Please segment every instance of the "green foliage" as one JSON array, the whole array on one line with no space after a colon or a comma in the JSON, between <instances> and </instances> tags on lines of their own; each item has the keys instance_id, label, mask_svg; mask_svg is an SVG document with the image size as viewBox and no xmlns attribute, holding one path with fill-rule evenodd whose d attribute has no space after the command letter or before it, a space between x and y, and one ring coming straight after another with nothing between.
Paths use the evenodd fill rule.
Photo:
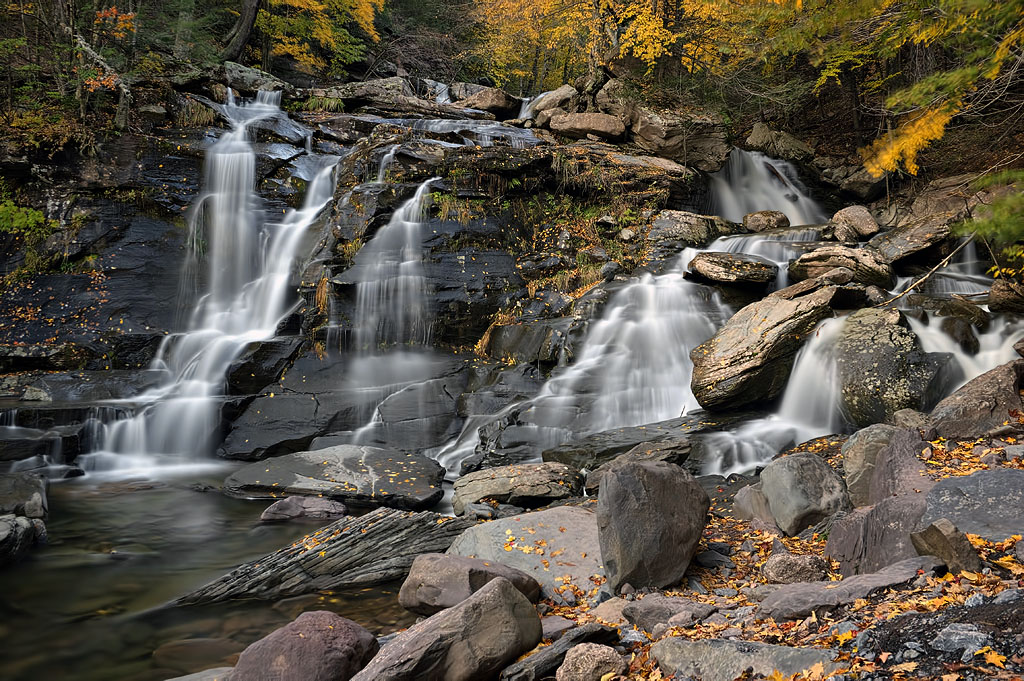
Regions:
<instances>
[{"instance_id":1,"label":"green foliage","mask_svg":"<svg viewBox=\"0 0 1024 681\"><path fill-rule=\"evenodd\" d=\"M976 209L973 219L957 225L954 231L963 235L975 233L999 249L1003 262L997 262L988 272L995 277L1020 278L1024 271L1024 192L1020 191L1024 184L1024 170L1009 170L987 175L975 181L972 187L977 190L996 189L994 198L987 204Z\"/></svg>"}]
</instances>

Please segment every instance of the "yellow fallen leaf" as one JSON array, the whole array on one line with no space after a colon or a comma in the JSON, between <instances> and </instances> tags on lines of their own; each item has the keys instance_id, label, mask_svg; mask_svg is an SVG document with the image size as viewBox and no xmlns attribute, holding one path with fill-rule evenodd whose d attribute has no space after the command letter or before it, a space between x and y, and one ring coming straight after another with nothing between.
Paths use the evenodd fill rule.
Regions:
<instances>
[{"instance_id":1,"label":"yellow fallen leaf","mask_svg":"<svg viewBox=\"0 0 1024 681\"><path fill-rule=\"evenodd\" d=\"M984 654L984 659L987 664L990 664L998 667L1004 669L1005 667L1004 663L1007 657L994 651L989 651Z\"/></svg>"},{"instance_id":2,"label":"yellow fallen leaf","mask_svg":"<svg viewBox=\"0 0 1024 681\"><path fill-rule=\"evenodd\" d=\"M912 672L918 667L918 663L910 661L912 662L906 662L893 666L889 671L896 672Z\"/></svg>"}]
</instances>

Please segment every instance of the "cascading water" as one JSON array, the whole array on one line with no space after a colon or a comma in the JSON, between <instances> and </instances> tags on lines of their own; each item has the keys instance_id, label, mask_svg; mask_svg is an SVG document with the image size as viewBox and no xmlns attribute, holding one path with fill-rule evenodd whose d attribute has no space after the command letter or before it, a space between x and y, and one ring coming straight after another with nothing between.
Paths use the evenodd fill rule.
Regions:
<instances>
[{"instance_id":1,"label":"cascading water","mask_svg":"<svg viewBox=\"0 0 1024 681\"><path fill-rule=\"evenodd\" d=\"M133 417L105 424L98 452L82 457L85 470L120 468L148 468L168 458L179 462L197 457L207 450L217 427L220 398L227 369L249 344L273 338L280 320L294 306L294 293L288 286L297 252L309 227L333 196L335 158L327 156L308 188L303 208L289 212L280 223L264 223L255 184L255 154L248 140L248 128L258 121L282 115L279 107L280 93L261 93L255 102L238 105L230 98L226 109L234 126L208 151L204 174L204 192L195 205L191 222L191 244L196 252L205 251L209 290L194 309L189 331L166 338L152 366L166 374L161 386L133 400L139 405Z\"/></svg>"},{"instance_id":2,"label":"cascading water","mask_svg":"<svg viewBox=\"0 0 1024 681\"><path fill-rule=\"evenodd\" d=\"M765 210L777 210L783 212L789 219L791 225L808 225L823 224L828 218L818 204L810 198L806 189L799 179L795 168L787 162L769 158L762 153L733 149L725 167L720 171L711 175L713 202L713 213L733 222L740 222L745 214Z\"/></svg>"},{"instance_id":3,"label":"cascading water","mask_svg":"<svg viewBox=\"0 0 1024 681\"><path fill-rule=\"evenodd\" d=\"M385 183L387 172L392 164L400 145L395 144L391 146L382 157L380 162L376 179L376 182L381 184Z\"/></svg>"}]
</instances>

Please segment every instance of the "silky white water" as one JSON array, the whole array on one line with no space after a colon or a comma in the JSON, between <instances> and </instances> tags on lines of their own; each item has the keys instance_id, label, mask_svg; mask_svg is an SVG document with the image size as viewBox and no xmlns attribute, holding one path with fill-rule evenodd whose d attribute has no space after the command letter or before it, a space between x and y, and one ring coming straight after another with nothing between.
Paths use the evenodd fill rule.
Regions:
<instances>
[{"instance_id":1,"label":"silky white water","mask_svg":"<svg viewBox=\"0 0 1024 681\"><path fill-rule=\"evenodd\" d=\"M771 158L761 153L733 149L724 168L711 175L713 202L713 213L733 222L741 222L744 215L762 210L775 210L783 212L793 226L823 224L828 218L821 207L812 199L799 179L795 168L790 163Z\"/></svg>"},{"instance_id":2,"label":"silky white water","mask_svg":"<svg viewBox=\"0 0 1024 681\"><path fill-rule=\"evenodd\" d=\"M81 458L86 471L148 469L160 465L184 464L190 466L207 454L219 425L219 410L227 369L251 343L271 339L283 317L298 301L294 290L289 285L297 256L307 230L334 195L334 157L324 158L322 166L308 187L303 208L287 212L279 223L266 220L255 187L255 154L247 136L250 125L281 114L279 93L261 93L255 102L237 104L230 98L226 108L233 125L208 151L204 169L203 192L192 210L190 242L196 255L205 261L207 288L192 313L188 331L166 338L151 366L166 376L159 387L133 400L140 405L133 417L105 424L101 429L99 451Z\"/></svg>"}]
</instances>

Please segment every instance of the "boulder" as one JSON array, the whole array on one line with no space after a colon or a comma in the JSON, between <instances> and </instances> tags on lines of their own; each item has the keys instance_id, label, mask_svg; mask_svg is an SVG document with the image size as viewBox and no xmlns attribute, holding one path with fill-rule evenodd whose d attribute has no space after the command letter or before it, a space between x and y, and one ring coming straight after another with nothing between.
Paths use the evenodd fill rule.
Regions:
<instances>
[{"instance_id":1,"label":"boulder","mask_svg":"<svg viewBox=\"0 0 1024 681\"><path fill-rule=\"evenodd\" d=\"M714 639L692 641L675 637L661 640L652 646L651 653L663 674L683 679L691 678L703 681L732 681L743 676L748 669L758 676L769 677L778 672L786 679L821 664L825 677L842 666L832 661L838 653L830 649L793 647L755 642Z\"/></svg>"},{"instance_id":2,"label":"boulder","mask_svg":"<svg viewBox=\"0 0 1024 681\"><path fill-rule=\"evenodd\" d=\"M909 559L919 555L911 542L910 535L918 526L925 508L924 494L910 494L884 499L872 506L860 508L839 518L832 524L824 553L828 557L839 562L839 572L845 576L873 573L899 561Z\"/></svg>"},{"instance_id":3,"label":"boulder","mask_svg":"<svg viewBox=\"0 0 1024 681\"><path fill-rule=\"evenodd\" d=\"M878 452L888 445L891 438L900 429L886 424L874 424L858 431L845 442L841 448L845 483L853 506L857 507L869 504L869 491Z\"/></svg>"},{"instance_id":4,"label":"boulder","mask_svg":"<svg viewBox=\"0 0 1024 681\"><path fill-rule=\"evenodd\" d=\"M615 140L621 138L625 132L625 128L621 120L614 116L600 113L565 113L551 118L548 123L549 128L554 132L577 139L586 138L589 134L606 139Z\"/></svg>"},{"instance_id":5,"label":"boulder","mask_svg":"<svg viewBox=\"0 0 1024 681\"><path fill-rule=\"evenodd\" d=\"M507 580L532 602L536 602L540 596L540 585L534 578L520 570L492 561L442 554L423 554L416 557L409 573L399 592L398 600L402 607L417 614L428 616L461 603L492 580L500 577Z\"/></svg>"},{"instance_id":6,"label":"boulder","mask_svg":"<svg viewBox=\"0 0 1024 681\"><path fill-rule=\"evenodd\" d=\"M771 129L763 123L756 123L745 142L746 146L750 149L763 152L772 157L801 163L810 161L814 156L814 151L810 146L788 133Z\"/></svg>"},{"instance_id":7,"label":"boulder","mask_svg":"<svg viewBox=\"0 0 1024 681\"><path fill-rule=\"evenodd\" d=\"M41 520L28 518L11 514L0 515L0 567L13 563L23 558L34 545L45 538L45 528Z\"/></svg>"},{"instance_id":8,"label":"boulder","mask_svg":"<svg viewBox=\"0 0 1024 681\"><path fill-rule=\"evenodd\" d=\"M575 621L557 615L541 616L542 632L542 639L545 640L555 641L568 631L578 626Z\"/></svg>"},{"instance_id":9,"label":"boulder","mask_svg":"<svg viewBox=\"0 0 1024 681\"><path fill-rule=\"evenodd\" d=\"M578 470L562 463L545 462L520 464L485 469L464 475L455 482L453 504L455 513L461 515L467 505L488 499L525 508L539 507L559 499L578 496L582 493L584 477Z\"/></svg>"},{"instance_id":10,"label":"boulder","mask_svg":"<svg viewBox=\"0 0 1024 681\"><path fill-rule=\"evenodd\" d=\"M690 626L706 618L717 610L715 606L681 597L670 597L657 593L653 593L629 603L622 608L622 614L628 622L643 631L652 632L657 625L667 623L671 620L675 621L675 626Z\"/></svg>"},{"instance_id":11,"label":"boulder","mask_svg":"<svg viewBox=\"0 0 1024 681\"><path fill-rule=\"evenodd\" d=\"M850 510L852 506L843 480L823 459L813 453L798 453L776 459L767 465L761 474L762 491L768 502L777 526L788 535L792 536L837 512Z\"/></svg>"},{"instance_id":12,"label":"boulder","mask_svg":"<svg viewBox=\"0 0 1024 681\"><path fill-rule=\"evenodd\" d=\"M11 514L19 515L31 519L45 519L48 511L47 491L48 485L48 480L34 473L24 472L0 474L0 515Z\"/></svg>"},{"instance_id":13,"label":"boulder","mask_svg":"<svg viewBox=\"0 0 1024 681\"><path fill-rule=\"evenodd\" d=\"M568 112L559 107L547 109L538 113L535 119L535 126L543 128L549 127L551 119L557 116L567 113Z\"/></svg>"},{"instance_id":14,"label":"boulder","mask_svg":"<svg viewBox=\"0 0 1024 681\"><path fill-rule=\"evenodd\" d=\"M830 222L834 229L835 238L840 241L857 241L863 238L870 238L879 232L879 225L866 207L859 205L853 205L842 209L834 214Z\"/></svg>"},{"instance_id":15,"label":"boulder","mask_svg":"<svg viewBox=\"0 0 1024 681\"><path fill-rule=\"evenodd\" d=\"M460 604L431 616L396 636L364 669L352 678L356 681L472 681L494 677L507 665L540 642L542 631L540 620L532 603L509 582L500 577L491 581Z\"/></svg>"},{"instance_id":16,"label":"boulder","mask_svg":"<svg viewBox=\"0 0 1024 681\"><path fill-rule=\"evenodd\" d=\"M763 288L774 282L778 274L778 265L764 258L742 254L704 251L696 255L688 265L688 270L699 278L719 283L751 285Z\"/></svg>"},{"instance_id":17,"label":"boulder","mask_svg":"<svg viewBox=\"0 0 1024 681\"><path fill-rule=\"evenodd\" d=\"M951 439L962 438L974 438L1002 425L1009 419L1011 411L1024 411L1024 402L1021 398L1021 382L1024 375L1024 360L1018 359L995 368L973 379L937 404L931 412L930 418L932 425L939 436Z\"/></svg>"},{"instance_id":18,"label":"boulder","mask_svg":"<svg viewBox=\"0 0 1024 681\"><path fill-rule=\"evenodd\" d=\"M720 236L737 232L738 226L714 216L706 216L679 210L662 210L654 220L648 236L649 240L663 246L670 246L702 248Z\"/></svg>"},{"instance_id":19,"label":"boulder","mask_svg":"<svg viewBox=\"0 0 1024 681\"><path fill-rule=\"evenodd\" d=\"M785 551L774 551L762 567L762 575L768 583L782 584L822 581L826 579L829 567L828 563L820 557L815 555L798 555Z\"/></svg>"},{"instance_id":20,"label":"boulder","mask_svg":"<svg viewBox=\"0 0 1024 681\"><path fill-rule=\"evenodd\" d=\"M597 496L603 477L610 469L632 461L665 461L682 466L692 452L693 448L691 441L686 439L668 439L666 440L646 442L638 444L624 453L617 456L613 459L599 465L587 474L585 485L585 491L590 496Z\"/></svg>"},{"instance_id":21,"label":"boulder","mask_svg":"<svg viewBox=\"0 0 1024 681\"><path fill-rule=\"evenodd\" d=\"M878 450L875 459L875 467L868 486L867 503L874 504L893 496L927 493L935 483L927 474L923 459L927 458L928 443L921 440L920 431L914 428L893 432L887 445Z\"/></svg>"},{"instance_id":22,"label":"boulder","mask_svg":"<svg viewBox=\"0 0 1024 681\"><path fill-rule=\"evenodd\" d=\"M930 407L940 396L948 381L952 356L947 353L925 353L902 313L895 309L868 308L856 311L847 317L836 347L836 362L841 385L840 403L844 413L849 420L861 427L890 420L895 412L905 408L921 410Z\"/></svg>"},{"instance_id":23,"label":"boulder","mask_svg":"<svg viewBox=\"0 0 1024 681\"><path fill-rule=\"evenodd\" d=\"M932 264L948 252L954 239L950 229L948 216L942 214L924 218L879 234L872 238L868 244L877 250L885 260L889 262L899 274L911 273L927 264Z\"/></svg>"},{"instance_id":24,"label":"boulder","mask_svg":"<svg viewBox=\"0 0 1024 681\"><path fill-rule=\"evenodd\" d=\"M987 302L990 311L997 313L1008 313L1019 314L1024 313L1024 287L1020 283L1005 279L998 279L992 283Z\"/></svg>"},{"instance_id":25,"label":"boulder","mask_svg":"<svg viewBox=\"0 0 1024 681\"><path fill-rule=\"evenodd\" d=\"M177 600L181 605L224 601L233 598L258 598L270 600L326 590L383 583L403 578L418 554L444 552L469 525L468 521L428 512L410 512L381 508L359 517L345 517L314 532L277 551L244 564L222 577Z\"/></svg>"},{"instance_id":26,"label":"boulder","mask_svg":"<svg viewBox=\"0 0 1024 681\"><path fill-rule=\"evenodd\" d=\"M876 285L886 290L891 289L895 284L895 279L889 265L878 252L870 248L854 248L838 245L828 245L803 254L790 263L788 272L791 279L797 281L816 277L841 266L853 272L855 281L869 285Z\"/></svg>"},{"instance_id":27,"label":"boulder","mask_svg":"<svg viewBox=\"0 0 1024 681\"><path fill-rule=\"evenodd\" d=\"M860 598L865 598L877 591L906 583L918 576L919 569L928 572L941 565L941 561L931 556L917 556L895 563L875 573L852 576L837 582L825 581L784 585L770 594L760 603L757 614L758 618L791 619L801 619L815 612L849 604Z\"/></svg>"},{"instance_id":28,"label":"boulder","mask_svg":"<svg viewBox=\"0 0 1024 681\"><path fill-rule=\"evenodd\" d=\"M254 95L259 91L263 90L292 92L294 88L289 84L267 72L256 68L245 66L236 62L224 61L221 73L215 73L213 77L219 77L225 85L240 91L247 95Z\"/></svg>"},{"instance_id":29,"label":"boulder","mask_svg":"<svg viewBox=\"0 0 1024 681\"><path fill-rule=\"evenodd\" d=\"M260 520L264 522L280 522L304 518L319 520L333 520L347 515L347 510L344 504L319 497L290 496L273 503L260 515Z\"/></svg>"},{"instance_id":30,"label":"boulder","mask_svg":"<svg viewBox=\"0 0 1024 681\"><path fill-rule=\"evenodd\" d=\"M757 519L771 527L775 527L775 520L768 501L763 492L761 482L743 487L738 490L734 498L734 506L737 517L747 520Z\"/></svg>"},{"instance_id":31,"label":"boulder","mask_svg":"<svg viewBox=\"0 0 1024 681\"><path fill-rule=\"evenodd\" d=\"M540 681L551 678L562 663L568 652L578 645L588 642L602 644L615 644L619 642L618 630L595 623L590 623L569 630L551 645L540 647L529 655L504 669L500 675L500 681Z\"/></svg>"},{"instance_id":32,"label":"boulder","mask_svg":"<svg viewBox=\"0 0 1024 681\"><path fill-rule=\"evenodd\" d=\"M297 619L247 647L241 654L232 675L233 679L252 681L348 681L378 653L379 645L374 635L353 621L327 611L313 611L301 614Z\"/></svg>"},{"instance_id":33,"label":"boulder","mask_svg":"<svg viewBox=\"0 0 1024 681\"><path fill-rule=\"evenodd\" d=\"M910 537L914 547L920 555L931 555L940 558L951 572L958 573L965 570L972 571L981 571L984 567L977 552L967 537L951 522L943 517L936 520L919 532L911 533Z\"/></svg>"},{"instance_id":34,"label":"boulder","mask_svg":"<svg viewBox=\"0 0 1024 681\"><path fill-rule=\"evenodd\" d=\"M600 681L608 675L618 676L627 672L627 664L621 655L609 646L591 643L582 643L570 649L566 655L562 664L557 670L555 677L556 681Z\"/></svg>"},{"instance_id":35,"label":"boulder","mask_svg":"<svg viewBox=\"0 0 1024 681\"><path fill-rule=\"evenodd\" d=\"M742 222L743 226L747 231L756 233L776 229L783 229L790 226L790 222L787 216L783 212L774 210L766 210L744 215Z\"/></svg>"},{"instance_id":36,"label":"boulder","mask_svg":"<svg viewBox=\"0 0 1024 681\"><path fill-rule=\"evenodd\" d=\"M694 555L706 522L711 500L691 474L681 467L662 461L629 462L609 470L602 479L597 508L597 520L600 548L609 587L615 594L626 582L635 587L662 587L677 583L681 580Z\"/></svg>"},{"instance_id":37,"label":"boulder","mask_svg":"<svg viewBox=\"0 0 1024 681\"><path fill-rule=\"evenodd\" d=\"M920 524L925 527L942 519L947 519L963 532L978 535L989 541L1001 541L1016 534L1024 534L1024 470L1008 468L978 471L967 476L946 478L936 483L927 496L925 512Z\"/></svg>"},{"instance_id":38,"label":"boulder","mask_svg":"<svg viewBox=\"0 0 1024 681\"><path fill-rule=\"evenodd\" d=\"M591 577L604 575L599 550L597 521L594 513L584 508L565 506L530 513L526 513L473 526L456 539L448 550L449 555L467 556L500 563L520 570L534 577L541 585L543 597L560 602L574 602L581 593L583 597L590 597L598 591Z\"/></svg>"},{"instance_id":39,"label":"boulder","mask_svg":"<svg viewBox=\"0 0 1024 681\"><path fill-rule=\"evenodd\" d=\"M530 102L529 111L535 115L555 108L559 108L568 111L574 98L578 97L578 91L570 85L566 84L554 90L544 93L540 95Z\"/></svg>"},{"instance_id":40,"label":"boulder","mask_svg":"<svg viewBox=\"0 0 1024 681\"><path fill-rule=\"evenodd\" d=\"M461 106L493 113L500 121L514 118L518 116L522 103L520 99L512 96L500 89L488 87L484 87L459 102Z\"/></svg>"},{"instance_id":41,"label":"boulder","mask_svg":"<svg viewBox=\"0 0 1024 681\"><path fill-rule=\"evenodd\" d=\"M442 486L445 470L436 460L417 454L407 454L387 449L355 445L338 445L323 449L283 455L245 466L228 477L224 484L226 493L238 496L268 498L283 495L317 496L361 506L383 506L412 510L428 508L437 503L443 495Z\"/></svg>"},{"instance_id":42,"label":"boulder","mask_svg":"<svg viewBox=\"0 0 1024 681\"><path fill-rule=\"evenodd\" d=\"M694 364L691 386L697 401L707 409L736 409L746 405L759 404L777 397L785 388L796 354L801 348L804 337L831 313L831 305L838 291L837 287L827 285L809 292L798 284L775 292L760 301L748 305L731 317L711 339L695 348L690 355Z\"/></svg>"},{"instance_id":43,"label":"boulder","mask_svg":"<svg viewBox=\"0 0 1024 681\"><path fill-rule=\"evenodd\" d=\"M849 166L834 178L839 180L839 187L841 191L865 201L871 201L883 194L886 186L886 175L876 176L862 166Z\"/></svg>"}]
</instances>

